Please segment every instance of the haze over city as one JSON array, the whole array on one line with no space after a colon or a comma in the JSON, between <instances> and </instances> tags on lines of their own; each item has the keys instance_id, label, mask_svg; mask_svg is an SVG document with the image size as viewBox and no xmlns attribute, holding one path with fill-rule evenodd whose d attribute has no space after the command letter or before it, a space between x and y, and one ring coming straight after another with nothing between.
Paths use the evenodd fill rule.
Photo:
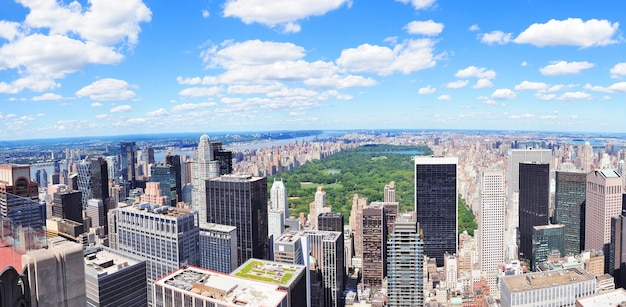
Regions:
<instances>
[{"instance_id":1,"label":"haze over city","mask_svg":"<svg viewBox=\"0 0 626 307\"><path fill-rule=\"evenodd\" d=\"M253 131L291 129L367 129L388 128L411 129L472 129L621 132L626 70L626 62L621 25L625 6L622 1L578 2L576 6L567 2L508 1L504 2L412 0L358 1L339 0L291 1L265 1L251 0L167 2L159 1L27 1L1 1L0 17L0 139L19 139L140 133L207 131Z\"/></svg>"}]
</instances>

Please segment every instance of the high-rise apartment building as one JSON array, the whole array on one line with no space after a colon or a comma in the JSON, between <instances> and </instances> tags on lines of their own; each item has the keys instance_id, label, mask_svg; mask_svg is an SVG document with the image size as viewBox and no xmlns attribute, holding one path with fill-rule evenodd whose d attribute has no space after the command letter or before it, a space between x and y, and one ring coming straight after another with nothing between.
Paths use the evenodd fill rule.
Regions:
<instances>
[{"instance_id":1,"label":"high-rise apartment building","mask_svg":"<svg viewBox=\"0 0 626 307\"><path fill-rule=\"evenodd\" d=\"M192 205L199 212L200 222L210 222L207 218L207 201L206 197L207 193L205 181L211 178L218 177L219 175L219 162L213 160L213 150L208 135L204 134L200 138L196 154L195 160L192 165L193 180Z\"/></svg>"},{"instance_id":2,"label":"high-rise apartment building","mask_svg":"<svg viewBox=\"0 0 626 307\"><path fill-rule=\"evenodd\" d=\"M125 187L127 187L127 192L132 189L136 188L136 160L137 150L135 142L122 142L120 145L121 150L120 155L120 173L122 180L121 180Z\"/></svg>"},{"instance_id":3,"label":"high-rise apartment building","mask_svg":"<svg viewBox=\"0 0 626 307\"><path fill-rule=\"evenodd\" d=\"M593 171L587 174L586 181L586 198L585 221L585 250L592 250L603 251L605 255L610 255L608 251L611 240L611 218L620 215L622 211L622 199L623 189L621 176L615 171L611 169L603 169ZM608 258L605 267L605 272L609 270Z\"/></svg>"},{"instance_id":4,"label":"high-rise apartment building","mask_svg":"<svg viewBox=\"0 0 626 307\"><path fill-rule=\"evenodd\" d=\"M385 185L384 190L384 202L396 202L396 190L395 183L396 182L392 181L387 185Z\"/></svg>"},{"instance_id":5,"label":"high-rise apartment building","mask_svg":"<svg viewBox=\"0 0 626 307\"><path fill-rule=\"evenodd\" d=\"M367 198L360 197L355 193L353 197L353 201L350 215L349 220L350 227L354 236L354 254L356 258L363 258L362 239L363 234L362 225L362 212L363 208L367 205Z\"/></svg>"},{"instance_id":6,"label":"high-rise apartment building","mask_svg":"<svg viewBox=\"0 0 626 307\"><path fill-rule=\"evenodd\" d=\"M209 223L228 225L237 227L238 257L238 265L242 264L250 258L268 259L269 255L268 239L267 182L266 177L257 177L238 175L226 175L206 180L206 214Z\"/></svg>"},{"instance_id":7,"label":"high-rise apartment building","mask_svg":"<svg viewBox=\"0 0 626 307\"><path fill-rule=\"evenodd\" d=\"M569 254L575 255L584 250L585 212L586 188L586 172L581 172L557 171L555 176L556 180L555 195L555 219L556 223L563 224L565 233L564 242L564 256Z\"/></svg>"},{"instance_id":8,"label":"high-rise apartment building","mask_svg":"<svg viewBox=\"0 0 626 307\"><path fill-rule=\"evenodd\" d=\"M270 192L270 199L272 208L278 210L283 210L284 216L285 219L289 217L289 211L288 196L287 191L283 182L275 180L272 185Z\"/></svg>"},{"instance_id":9,"label":"high-rise apartment building","mask_svg":"<svg viewBox=\"0 0 626 307\"><path fill-rule=\"evenodd\" d=\"M420 234L415 213L399 215L395 223L394 232L389 236L388 245L388 268L387 272L388 302L389 306L422 306L424 302L424 292L423 288L424 276L424 270L423 243Z\"/></svg>"},{"instance_id":10,"label":"high-rise apartment building","mask_svg":"<svg viewBox=\"0 0 626 307\"><path fill-rule=\"evenodd\" d=\"M458 157L415 157L415 210L417 214L417 219L424 234L424 255L436 259L437 266L443 266L445 252L452 254L457 252L458 223L457 210L458 206L457 183L457 173Z\"/></svg>"},{"instance_id":11,"label":"high-rise apartment building","mask_svg":"<svg viewBox=\"0 0 626 307\"><path fill-rule=\"evenodd\" d=\"M520 257L527 259L532 259L532 241L533 227L538 226L549 225L549 219L550 185L549 174L550 168L549 164L529 162L519 163L519 251Z\"/></svg>"},{"instance_id":12,"label":"high-rise apartment building","mask_svg":"<svg viewBox=\"0 0 626 307\"><path fill-rule=\"evenodd\" d=\"M109 216L109 240L116 249L144 258L147 263L147 275L148 293L152 294L152 285L154 281L186 264L197 265L199 261L198 256L199 229L197 212L185 209L167 206L160 206L147 203L142 203L137 205L131 205L111 210ZM147 299L152 302L151 297Z\"/></svg>"},{"instance_id":13,"label":"high-rise apartment building","mask_svg":"<svg viewBox=\"0 0 626 307\"><path fill-rule=\"evenodd\" d=\"M365 285L369 287L378 288L382 287L382 282L386 275L386 271L387 261L386 263L387 222L383 207L380 203L376 204L373 203L363 209L362 224L363 222L363 259L362 280Z\"/></svg>"},{"instance_id":14,"label":"high-rise apartment building","mask_svg":"<svg viewBox=\"0 0 626 307\"><path fill-rule=\"evenodd\" d=\"M324 191L322 186L318 186L316 191L315 196L314 202L310 203L310 212L309 216L310 216L309 224L312 229L318 229L318 221L317 221L319 214L327 212L326 203L326 192Z\"/></svg>"},{"instance_id":15,"label":"high-rise apartment building","mask_svg":"<svg viewBox=\"0 0 626 307\"><path fill-rule=\"evenodd\" d=\"M274 239L278 238L285 230L285 223L283 210L279 210L270 208L268 210L268 237L272 237Z\"/></svg>"},{"instance_id":16,"label":"high-rise apartment building","mask_svg":"<svg viewBox=\"0 0 626 307\"><path fill-rule=\"evenodd\" d=\"M237 266L237 236L236 227L232 226L216 224L201 223L199 235L199 266L203 268L219 272L228 273L232 272Z\"/></svg>"},{"instance_id":17,"label":"high-rise apartment building","mask_svg":"<svg viewBox=\"0 0 626 307\"><path fill-rule=\"evenodd\" d=\"M504 234L505 212L505 199L504 172L500 170L490 170L482 172L480 180L480 210L478 228L478 247L480 255L480 269L483 274L494 296L499 296L496 273L499 266L503 264L505 260L504 253Z\"/></svg>"}]
</instances>

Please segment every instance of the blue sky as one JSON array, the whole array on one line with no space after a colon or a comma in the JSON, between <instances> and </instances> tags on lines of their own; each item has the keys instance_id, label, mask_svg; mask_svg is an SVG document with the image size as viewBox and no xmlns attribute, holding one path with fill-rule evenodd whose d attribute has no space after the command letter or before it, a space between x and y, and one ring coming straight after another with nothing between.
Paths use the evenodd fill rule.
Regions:
<instances>
[{"instance_id":1,"label":"blue sky","mask_svg":"<svg viewBox=\"0 0 626 307\"><path fill-rule=\"evenodd\" d=\"M623 132L626 125L626 44L623 33L626 4L622 1L556 1L326 0L126 1L0 0L0 139L51 138L65 136L118 135L135 133L326 129L481 129L607 132Z\"/></svg>"}]
</instances>

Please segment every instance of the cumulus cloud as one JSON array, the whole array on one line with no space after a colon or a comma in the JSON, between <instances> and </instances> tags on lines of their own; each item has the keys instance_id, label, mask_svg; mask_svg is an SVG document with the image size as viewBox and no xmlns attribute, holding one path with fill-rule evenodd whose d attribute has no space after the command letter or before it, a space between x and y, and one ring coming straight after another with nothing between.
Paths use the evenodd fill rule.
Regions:
<instances>
[{"instance_id":1,"label":"cumulus cloud","mask_svg":"<svg viewBox=\"0 0 626 307\"><path fill-rule=\"evenodd\" d=\"M21 33L20 29L21 25L20 23L9 21L0 20L0 38L3 38L7 40L11 41L20 35Z\"/></svg>"},{"instance_id":2,"label":"cumulus cloud","mask_svg":"<svg viewBox=\"0 0 626 307\"><path fill-rule=\"evenodd\" d=\"M623 76L626 76L626 63L619 63L610 69L610 72L611 78L615 78L613 79L619 78Z\"/></svg>"},{"instance_id":3,"label":"cumulus cloud","mask_svg":"<svg viewBox=\"0 0 626 307\"><path fill-rule=\"evenodd\" d=\"M220 93L221 89L218 85L213 87L197 87L187 88L180 91L179 94L180 96L191 97L207 97L214 96Z\"/></svg>"},{"instance_id":4,"label":"cumulus cloud","mask_svg":"<svg viewBox=\"0 0 626 307\"><path fill-rule=\"evenodd\" d=\"M211 107L218 105L214 102L203 102L205 103L200 103L194 104L190 103L175 105L177 106L172 107L172 111L175 112L194 110Z\"/></svg>"},{"instance_id":5,"label":"cumulus cloud","mask_svg":"<svg viewBox=\"0 0 626 307\"><path fill-rule=\"evenodd\" d=\"M158 117L167 115L167 111L163 108L161 108L156 110L148 112L146 115L148 117Z\"/></svg>"},{"instance_id":6,"label":"cumulus cloud","mask_svg":"<svg viewBox=\"0 0 626 307\"><path fill-rule=\"evenodd\" d=\"M451 100L451 96L446 94L442 95L441 95L436 99L441 100L447 100L445 101Z\"/></svg>"},{"instance_id":7,"label":"cumulus cloud","mask_svg":"<svg viewBox=\"0 0 626 307\"><path fill-rule=\"evenodd\" d=\"M490 45L496 45L494 44L502 45L506 44L510 42L512 38L512 33L505 33L501 31L491 31L493 32L479 34L478 37L482 43L484 43Z\"/></svg>"},{"instance_id":8,"label":"cumulus cloud","mask_svg":"<svg viewBox=\"0 0 626 307\"><path fill-rule=\"evenodd\" d=\"M95 81L91 84L84 87L75 93L79 97L83 97L88 96L90 99L98 101L127 100L134 98L137 95L133 91L129 89L130 85L126 81L112 78L106 78Z\"/></svg>"},{"instance_id":9,"label":"cumulus cloud","mask_svg":"<svg viewBox=\"0 0 626 307\"><path fill-rule=\"evenodd\" d=\"M91 107L99 107L103 106L103 104L98 102L93 102L92 104L91 102Z\"/></svg>"},{"instance_id":10,"label":"cumulus cloud","mask_svg":"<svg viewBox=\"0 0 626 307\"><path fill-rule=\"evenodd\" d=\"M423 87L418 90L418 94L432 94L436 92L436 88L434 88L429 85L425 86L427 87Z\"/></svg>"},{"instance_id":11,"label":"cumulus cloud","mask_svg":"<svg viewBox=\"0 0 626 307\"><path fill-rule=\"evenodd\" d=\"M557 62L551 62L551 64L544 67L540 69L541 74L551 76L557 75L574 74L579 74L582 70L591 68L595 66L595 64L584 61L585 62L578 62L574 61L574 62L559 61Z\"/></svg>"},{"instance_id":12,"label":"cumulus cloud","mask_svg":"<svg viewBox=\"0 0 626 307\"><path fill-rule=\"evenodd\" d=\"M111 109L110 110L111 113L123 112L127 112L132 110L132 107L129 105L119 105L121 106L117 106Z\"/></svg>"},{"instance_id":13,"label":"cumulus cloud","mask_svg":"<svg viewBox=\"0 0 626 307\"><path fill-rule=\"evenodd\" d=\"M266 26L270 28L278 28L284 32L289 33L300 32L300 27L297 22L312 16L320 16L337 9L345 5L350 7L352 0L304 0L300 1L282 0L228 0L224 5L223 17L232 17L237 18L246 24L258 23Z\"/></svg>"},{"instance_id":14,"label":"cumulus cloud","mask_svg":"<svg viewBox=\"0 0 626 307\"><path fill-rule=\"evenodd\" d=\"M493 86L492 82L488 79L479 79L473 87L473 88L477 89L484 88L488 88Z\"/></svg>"},{"instance_id":15,"label":"cumulus cloud","mask_svg":"<svg viewBox=\"0 0 626 307\"><path fill-rule=\"evenodd\" d=\"M618 43L615 37L618 32L619 23L605 20L592 19L585 21L579 18L569 18L565 20L558 20L552 19L543 24L537 23L533 24L517 36L513 42L523 44L531 44L539 47L563 45L572 46L576 46L584 48L595 46L605 46L611 44Z\"/></svg>"},{"instance_id":16,"label":"cumulus cloud","mask_svg":"<svg viewBox=\"0 0 626 307\"><path fill-rule=\"evenodd\" d=\"M515 86L514 89L519 91L522 90L531 90L544 91L548 89L548 85L546 83L540 82L535 82L527 81L525 80Z\"/></svg>"},{"instance_id":17,"label":"cumulus cloud","mask_svg":"<svg viewBox=\"0 0 626 307\"><path fill-rule=\"evenodd\" d=\"M531 113L525 113L523 114L513 114L509 115L509 118L512 119L526 119L535 117L535 115Z\"/></svg>"},{"instance_id":18,"label":"cumulus cloud","mask_svg":"<svg viewBox=\"0 0 626 307\"><path fill-rule=\"evenodd\" d=\"M491 98L494 99L513 99L516 97L516 93L513 91L509 89L505 88L500 88L502 89L497 89L491 94Z\"/></svg>"},{"instance_id":19,"label":"cumulus cloud","mask_svg":"<svg viewBox=\"0 0 626 307\"><path fill-rule=\"evenodd\" d=\"M458 80L456 81L450 82L445 86L448 88L452 88L456 89L465 87L470 82L467 80Z\"/></svg>"},{"instance_id":20,"label":"cumulus cloud","mask_svg":"<svg viewBox=\"0 0 626 307\"><path fill-rule=\"evenodd\" d=\"M202 10L201 13L203 18L209 18L210 16L210 14L208 10Z\"/></svg>"},{"instance_id":21,"label":"cumulus cloud","mask_svg":"<svg viewBox=\"0 0 626 307\"><path fill-rule=\"evenodd\" d=\"M63 99L63 96L58 94L50 93L45 93L45 94L37 96L35 96L31 99L34 101L41 101L58 100Z\"/></svg>"},{"instance_id":22,"label":"cumulus cloud","mask_svg":"<svg viewBox=\"0 0 626 307\"><path fill-rule=\"evenodd\" d=\"M478 31L480 30L479 26L476 24L474 24L470 26L468 30L473 32Z\"/></svg>"},{"instance_id":23,"label":"cumulus cloud","mask_svg":"<svg viewBox=\"0 0 626 307\"><path fill-rule=\"evenodd\" d=\"M561 95L558 99L561 100L582 100L589 99L593 96L585 92L579 91L575 91L577 92L566 92Z\"/></svg>"},{"instance_id":24,"label":"cumulus cloud","mask_svg":"<svg viewBox=\"0 0 626 307\"><path fill-rule=\"evenodd\" d=\"M435 0L397 0L395 1L400 2L406 4L410 3L416 10L421 10L426 9L433 6L435 2Z\"/></svg>"},{"instance_id":25,"label":"cumulus cloud","mask_svg":"<svg viewBox=\"0 0 626 307\"><path fill-rule=\"evenodd\" d=\"M487 68L481 68L474 66L469 66L469 67L459 70L455 75L455 77L460 78L467 78L474 77L482 79L492 79L496 77L496 72L493 70L487 70Z\"/></svg>"},{"instance_id":26,"label":"cumulus cloud","mask_svg":"<svg viewBox=\"0 0 626 307\"><path fill-rule=\"evenodd\" d=\"M365 72L376 73L383 76L392 74L397 71L406 74L416 71L426 69L435 66L436 62L433 56L433 52L434 42L429 39L420 39L418 40L407 40L402 43L397 45L392 49L388 47L367 44L363 44L357 47L343 50L336 62L342 67L352 72Z\"/></svg>"},{"instance_id":27,"label":"cumulus cloud","mask_svg":"<svg viewBox=\"0 0 626 307\"><path fill-rule=\"evenodd\" d=\"M413 21L406 25L405 28L409 34L415 34L431 36L435 36L439 34L443 31L444 24L435 22L432 20L428 20L426 21Z\"/></svg>"}]
</instances>

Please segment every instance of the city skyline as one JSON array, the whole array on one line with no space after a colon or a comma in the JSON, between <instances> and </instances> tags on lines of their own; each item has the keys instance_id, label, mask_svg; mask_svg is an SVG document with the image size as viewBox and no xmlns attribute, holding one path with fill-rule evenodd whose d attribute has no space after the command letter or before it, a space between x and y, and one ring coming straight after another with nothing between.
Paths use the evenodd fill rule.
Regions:
<instances>
[{"instance_id":1,"label":"city skyline","mask_svg":"<svg viewBox=\"0 0 626 307\"><path fill-rule=\"evenodd\" d=\"M350 0L301 2L296 5L281 1L232 0L215 2L168 3L134 0L117 6L98 0L88 2L4 0L0 18L0 88L2 139L20 139L148 133L207 131L262 131L310 129L448 129L621 132L620 117L625 108L618 103L626 91L626 60L618 56L624 52L619 0L577 6L519 1L502 3L391 0L368 3Z\"/></svg>"}]
</instances>

